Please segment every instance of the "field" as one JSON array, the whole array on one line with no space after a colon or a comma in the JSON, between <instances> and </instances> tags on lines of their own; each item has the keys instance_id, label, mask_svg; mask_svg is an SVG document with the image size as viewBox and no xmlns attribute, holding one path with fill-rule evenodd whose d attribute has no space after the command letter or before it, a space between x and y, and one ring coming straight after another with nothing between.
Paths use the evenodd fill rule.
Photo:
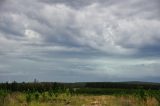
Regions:
<instances>
[{"instance_id":1,"label":"field","mask_svg":"<svg viewBox=\"0 0 160 106\"><path fill-rule=\"evenodd\" d=\"M31 83L23 84L13 83L9 84L3 83L4 84L0 84L0 106L160 106L160 90L156 89L154 89L150 86L153 89L144 89L144 86L139 87L136 89L128 89L119 87L117 88L114 86L106 88L101 88L93 87L92 85L92 88L84 86L84 84L61 84L53 83L55 84L45 83Z\"/></svg>"}]
</instances>

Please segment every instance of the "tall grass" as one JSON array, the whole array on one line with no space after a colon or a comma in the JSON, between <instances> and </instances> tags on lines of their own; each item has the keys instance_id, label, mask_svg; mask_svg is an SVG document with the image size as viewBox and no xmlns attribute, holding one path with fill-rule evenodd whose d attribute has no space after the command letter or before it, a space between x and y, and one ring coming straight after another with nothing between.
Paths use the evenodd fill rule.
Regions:
<instances>
[{"instance_id":1,"label":"tall grass","mask_svg":"<svg viewBox=\"0 0 160 106\"><path fill-rule=\"evenodd\" d=\"M79 89L75 90L67 89L63 90L59 89L60 90L52 90L41 92L36 91L18 92L11 92L4 90L0 90L0 106L64 106L68 105L73 106L119 106L160 106L160 91L158 90L142 90L144 89L133 90L115 89L89 89ZM101 93L103 92L104 94Z\"/></svg>"}]
</instances>

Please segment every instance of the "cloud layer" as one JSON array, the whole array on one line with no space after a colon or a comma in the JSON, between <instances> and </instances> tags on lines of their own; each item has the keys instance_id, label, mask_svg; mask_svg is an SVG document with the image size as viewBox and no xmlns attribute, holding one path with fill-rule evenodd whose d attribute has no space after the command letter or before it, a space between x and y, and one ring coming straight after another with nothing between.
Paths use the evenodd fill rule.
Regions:
<instances>
[{"instance_id":1,"label":"cloud layer","mask_svg":"<svg viewBox=\"0 0 160 106\"><path fill-rule=\"evenodd\" d=\"M136 80L157 81L159 70L160 37L159 0L118 0L89 0L85 1L79 0L74 1L74 0L29 0L25 1L19 0L4 0L0 2L0 61L0 80L4 81L7 80L32 80L35 76L41 80L52 81L52 80L63 81L106 81L127 80ZM86 76L86 79L81 79L81 76Z\"/></svg>"}]
</instances>

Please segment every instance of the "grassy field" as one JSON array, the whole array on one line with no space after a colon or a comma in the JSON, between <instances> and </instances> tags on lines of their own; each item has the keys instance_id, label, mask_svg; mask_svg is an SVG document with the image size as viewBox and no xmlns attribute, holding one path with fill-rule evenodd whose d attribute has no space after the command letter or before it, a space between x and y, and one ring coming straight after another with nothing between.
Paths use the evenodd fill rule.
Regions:
<instances>
[{"instance_id":1,"label":"grassy field","mask_svg":"<svg viewBox=\"0 0 160 106\"><path fill-rule=\"evenodd\" d=\"M136 92L135 94L129 94L123 93L125 94L120 93L116 95L116 94L103 95L91 94L74 94L69 92L69 90L64 91L66 92L60 93L48 91L46 92L13 92L2 90L0 90L0 106L160 106L159 95L160 94L157 94L157 91L155 95L150 95L153 94L153 91L139 91L139 93Z\"/></svg>"},{"instance_id":2,"label":"grassy field","mask_svg":"<svg viewBox=\"0 0 160 106\"><path fill-rule=\"evenodd\" d=\"M160 84L158 83L134 83L112 83L108 82L108 83L103 82L97 83L44 83L18 83L14 82L12 83L1 83L0 86L0 106L160 106Z\"/></svg>"}]
</instances>

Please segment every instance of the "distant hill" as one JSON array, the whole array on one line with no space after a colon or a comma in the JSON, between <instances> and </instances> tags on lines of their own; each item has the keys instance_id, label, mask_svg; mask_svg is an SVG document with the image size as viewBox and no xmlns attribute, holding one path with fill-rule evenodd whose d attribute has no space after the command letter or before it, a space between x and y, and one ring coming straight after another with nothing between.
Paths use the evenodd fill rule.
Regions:
<instances>
[{"instance_id":1,"label":"distant hill","mask_svg":"<svg viewBox=\"0 0 160 106\"><path fill-rule=\"evenodd\" d=\"M31 89L29 90L36 89L40 91L43 90L41 91L47 90L54 89L58 87L59 88L106 88L123 89L147 89L160 90L160 83L148 82L133 81L130 81L126 82L77 82L73 83L57 82L35 82L25 83L27 82L19 83L15 82L11 83L0 83L0 89L7 89L15 91L18 90L26 90Z\"/></svg>"}]
</instances>

